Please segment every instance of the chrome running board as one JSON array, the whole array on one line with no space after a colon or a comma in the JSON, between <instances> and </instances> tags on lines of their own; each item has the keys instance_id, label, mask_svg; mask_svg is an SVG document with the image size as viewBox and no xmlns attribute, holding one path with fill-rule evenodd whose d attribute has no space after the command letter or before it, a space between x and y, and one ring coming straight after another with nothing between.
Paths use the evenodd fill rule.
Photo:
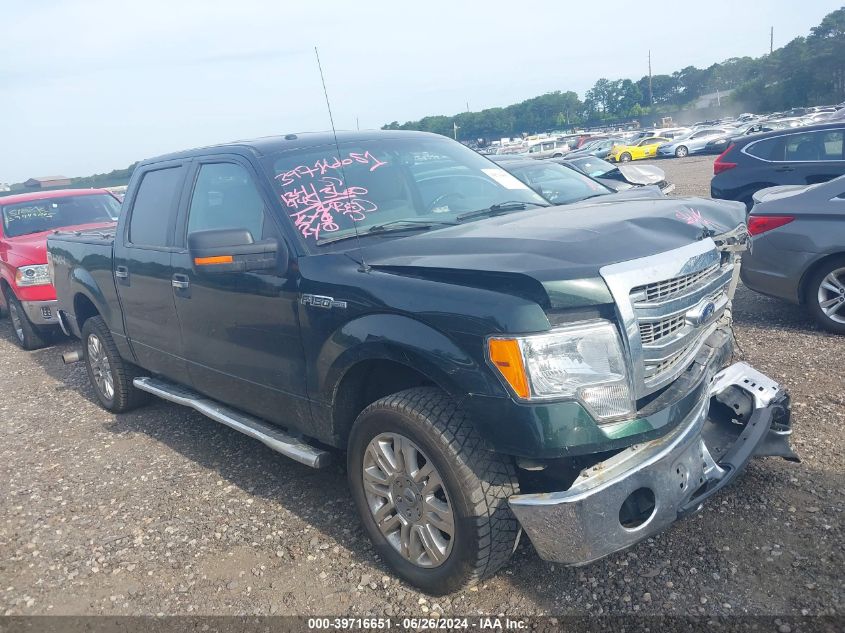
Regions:
<instances>
[{"instance_id":1,"label":"chrome running board","mask_svg":"<svg viewBox=\"0 0 845 633\"><path fill-rule=\"evenodd\" d=\"M140 377L133 380L134 387L174 403L189 407L210 418L261 442L273 450L294 460L313 468L322 468L328 465L331 459L329 452L308 444L303 441L268 423L219 403L185 387L159 379L150 377Z\"/></svg>"}]
</instances>

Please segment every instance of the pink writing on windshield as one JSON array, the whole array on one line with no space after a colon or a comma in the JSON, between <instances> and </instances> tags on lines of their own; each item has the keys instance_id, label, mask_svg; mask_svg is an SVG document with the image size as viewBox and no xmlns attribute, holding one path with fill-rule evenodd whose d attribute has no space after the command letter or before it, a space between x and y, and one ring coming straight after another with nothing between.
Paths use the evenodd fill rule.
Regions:
<instances>
[{"instance_id":1,"label":"pink writing on windshield","mask_svg":"<svg viewBox=\"0 0 845 633\"><path fill-rule=\"evenodd\" d=\"M371 164L369 171L373 171L386 163L377 159L368 152L351 152L345 157L334 156L318 160L312 165L300 165L286 172L280 173L276 177L284 187L302 179L310 179L317 175L323 176L330 171L339 170L354 163L361 164Z\"/></svg>"},{"instance_id":2,"label":"pink writing on windshield","mask_svg":"<svg viewBox=\"0 0 845 633\"><path fill-rule=\"evenodd\" d=\"M283 189L282 200L288 209L297 229L305 237L319 239L322 232L333 232L340 229L339 221L343 216L354 222L362 221L367 214L378 210L377 205L367 198L368 189L362 186L346 186L342 178L345 167L352 165L369 165L369 173L386 164L366 151L362 153L351 152L344 158L335 157L320 159L312 165L301 165L275 176Z\"/></svg>"}]
</instances>

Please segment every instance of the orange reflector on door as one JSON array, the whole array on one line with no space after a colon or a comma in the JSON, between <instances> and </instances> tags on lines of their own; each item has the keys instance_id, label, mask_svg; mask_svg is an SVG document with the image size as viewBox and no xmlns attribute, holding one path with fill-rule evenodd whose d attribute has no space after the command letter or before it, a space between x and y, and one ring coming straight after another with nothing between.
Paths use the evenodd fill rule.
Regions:
<instances>
[{"instance_id":1,"label":"orange reflector on door","mask_svg":"<svg viewBox=\"0 0 845 633\"><path fill-rule=\"evenodd\" d=\"M198 257L194 259L194 264L198 266L220 264L233 263L233 256L229 255L224 255L222 256Z\"/></svg>"},{"instance_id":2,"label":"orange reflector on door","mask_svg":"<svg viewBox=\"0 0 845 633\"><path fill-rule=\"evenodd\" d=\"M519 397L528 399L529 393L529 387L518 342L513 339L489 339L488 343L489 355L491 361Z\"/></svg>"}]
</instances>

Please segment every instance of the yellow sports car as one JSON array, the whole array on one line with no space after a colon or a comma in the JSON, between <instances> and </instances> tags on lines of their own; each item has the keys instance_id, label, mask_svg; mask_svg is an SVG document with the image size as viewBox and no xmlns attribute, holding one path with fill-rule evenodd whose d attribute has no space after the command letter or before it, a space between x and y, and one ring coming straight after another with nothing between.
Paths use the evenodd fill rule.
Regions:
<instances>
[{"instance_id":1,"label":"yellow sports car","mask_svg":"<svg viewBox=\"0 0 845 633\"><path fill-rule=\"evenodd\" d=\"M657 153L657 148L660 144L670 142L670 139L661 137L648 137L640 140L631 145L614 145L608 155L607 159L611 161L620 162L627 162L633 160L643 159L655 157Z\"/></svg>"}]
</instances>

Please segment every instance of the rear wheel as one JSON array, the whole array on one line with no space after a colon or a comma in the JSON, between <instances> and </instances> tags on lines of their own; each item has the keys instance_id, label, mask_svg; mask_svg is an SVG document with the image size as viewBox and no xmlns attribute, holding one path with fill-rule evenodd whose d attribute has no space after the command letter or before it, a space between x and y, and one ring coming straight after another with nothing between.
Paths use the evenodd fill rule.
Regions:
<instances>
[{"instance_id":1,"label":"rear wheel","mask_svg":"<svg viewBox=\"0 0 845 633\"><path fill-rule=\"evenodd\" d=\"M105 322L100 316L87 319L82 327L83 357L89 378L99 401L105 409L117 413L128 411L146 402L148 395L134 386L132 382L139 374L138 369L121 358Z\"/></svg>"},{"instance_id":2,"label":"rear wheel","mask_svg":"<svg viewBox=\"0 0 845 633\"><path fill-rule=\"evenodd\" d=\"M630 162L632 159L631 153L625 152L621 154L619 158L620 162Z\"/></svg>"},{"instance_id":3,"label":"rear wheel","mask_svg":"<svg viewBox=\"0 0 845 633\"><path fill-rule=\"evenodd\" d=\"M683 158L687 156L689 152L687 147L682 145L677 148L675 152L675 156L679 158Z\"/></svg>"},{"instance_id":4,"label":"rear wheel","mask_svg":"<svg viewBox=\"0 0 845 633\"><path fill-rule=\"evenodd\" d=\"M428 593L442 595L472 584L493 573L508 560L516 545L519 528L506 499L519 491L513 463L491 450L478 434L468 417L447 394L438 389L425 387L407 390L381 399L365 409L357 419L350 434L348 458L348 478L354 501L367 531L379 553L400 577Z\"/></svg>"},{"instance_id":5,"label":"rear wheel","mask_svg":"<svg viewBox=\"0 0 845 633\"><path fill-rule=\"evenodd\" d=\"M817 323L823 328L838 334L845 334L845 256L834 258L828 261L812 274L807 283L806 298L807 304Z\"/></svg>"},{"instance_id":6,"label":"rear wheel","mask_svg":"<svg viewBox=\"0 0 845 633\"><path fill-rule=\"evenodd\" d=\"M6 301L16 341L21 348L25 350L34 350L44 346L45 342L41 332L38 327L31 323L23 307L11 290L7 288L5 292Z\"/></svg>"}]
</instances>

